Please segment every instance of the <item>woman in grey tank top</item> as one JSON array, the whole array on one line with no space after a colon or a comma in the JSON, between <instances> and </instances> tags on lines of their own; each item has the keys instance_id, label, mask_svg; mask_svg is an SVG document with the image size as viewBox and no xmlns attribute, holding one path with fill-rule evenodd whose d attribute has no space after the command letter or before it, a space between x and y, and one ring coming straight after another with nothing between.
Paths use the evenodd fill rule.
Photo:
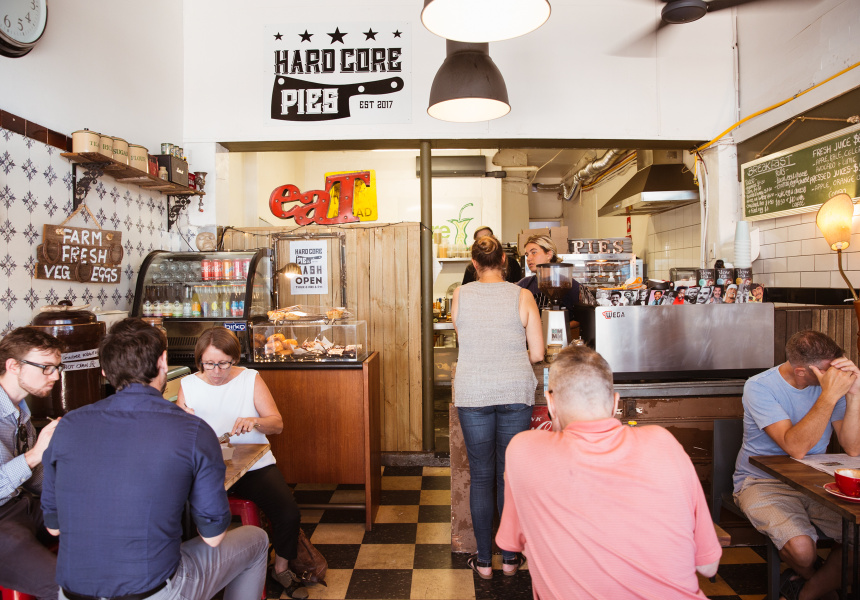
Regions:
<instances>
[{"instance_id":1,"label":"woman in grey tank top","mask_svg":"<svg viewBox=\"0 0 860 600\"><path fill-rule=\"evenodd\" d=\"M466 445L470 469L470 508L478 552L467 563L483 579L491 578L493 504L493 484L496 484L498 511L502 512L504 500L504 473L505 451L512 436L529 428L537 381L531 364L543 360L544 342L538 309L531 291L505 281L504 274L505 257L500 243L493 235L478 238L472 247L472 261L477 273L477 281L455 289L452 304L452 319L458 335L459 355L454 383L454 400ZM523 560L514 553L503 551L503 573L514 575Z\"/></svg>"}]
</instances>

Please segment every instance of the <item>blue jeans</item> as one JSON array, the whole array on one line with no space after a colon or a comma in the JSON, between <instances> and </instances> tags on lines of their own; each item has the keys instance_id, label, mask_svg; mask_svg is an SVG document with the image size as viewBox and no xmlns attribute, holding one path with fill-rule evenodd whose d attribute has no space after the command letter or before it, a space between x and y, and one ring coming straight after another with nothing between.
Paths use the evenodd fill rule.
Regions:
<instances>
[{"instance_id":1,"label":"blue jeans","mask_svg":"<svg viewBox=\"0 0 860 600\"><path fill-rule=\"evenodd\" d=\"M504 476L506 448L514 435L528 429L532 413L532 407L524 404L509 404L483 407L461 407L457 408L468 456L471 479L470 490L470 507L474 534L476 539L479 561L490 562L492 557L492 531L494 511L493 498L493 485L495 480L497 495L496 503L501 516L504 503ZM503 558L515 558L515 553L502 550Z\"/></svg>"}]
</instances>

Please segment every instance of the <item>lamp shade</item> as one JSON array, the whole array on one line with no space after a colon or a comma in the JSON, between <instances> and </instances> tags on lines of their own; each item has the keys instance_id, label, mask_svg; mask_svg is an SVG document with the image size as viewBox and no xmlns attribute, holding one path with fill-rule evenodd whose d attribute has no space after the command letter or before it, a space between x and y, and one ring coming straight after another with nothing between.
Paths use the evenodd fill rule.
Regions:
<instances>
[{"instance_id":1,"label":"lamp shade","mask_svg":"<svg viewBox=\"0 0 860 600\"><path fill-rule=\"evenodd\" d=\"M834 196L820 207L816 219L816 223L825 239L832 250L844 250L849 247L854 206L851 198L848 194L842 193Z\"/></svg>"},{"instance_id":2,"label":"lamp shade","mask_svg":"<svg viewBox=\"0 0 860 600\"><path fill-rule=\"evenodd\" d=\"M499 41L521 36L538 28L549 18L551 10L548 0L425 0L425 5L421 15L422 22L429 31L444 38L457 41L475 43Z\"/></svg>"},{"instance_id":3,"label":"lamp shade","mask_svg":"<svg viewBox=\"0 0 860 600\"><path fill-rule=\"evenodd\" d=\"M447 40L447 57L437 72L431 87L428 114L437 119L456 122L473 122L490 120L504 116L510 111L506 87L502 74L489 55L489 44L471 44Z\"/></svg>"},{"instance_id":4,"label":"lamp shade","mask_svg":"<svg viewBox=\"0 0 860 600\"><path fill-rule=\"evenodd\" d=\"M294 279L297 275L301 275L302 271L300 266L293 262L291 262L286 264L283 268L279 269L278 274L284 276L289 279Z\"/></svg>"}]
</instances>

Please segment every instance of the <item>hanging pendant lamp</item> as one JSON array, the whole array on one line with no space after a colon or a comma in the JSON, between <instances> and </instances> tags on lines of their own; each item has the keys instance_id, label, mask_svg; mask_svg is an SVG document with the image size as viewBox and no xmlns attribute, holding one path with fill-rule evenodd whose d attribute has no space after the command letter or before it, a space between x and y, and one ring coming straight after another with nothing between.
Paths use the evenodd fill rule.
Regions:
<instances>
[{"instance_id":1,"label":"hanging pendant lamp","mask_svg":"<svg viewBox=\"0 0 860 600\"><path fill-rule=\"evenodd\" d=\"M429 31L443 38L464 42L475 43L500 41L524 35L540 27L549 17L551 10L548 0L425 0L425 5L421 15L422 22Z\"/></svg>"},{"instance_id":2,"label":"hanging pendant lamp","mask_svg":"<svg viewBox=\"0 0 860 600\"><path fill-rule=\"evenodd\" d=\"M473 122L490 120L505 116L510 110L505 82L501 73L489 55L489 44L485 43L475 44L446 40L447 57L437 72L431 87L428 114L437 119L456 122Z\"/></svg>"}]
</instances>

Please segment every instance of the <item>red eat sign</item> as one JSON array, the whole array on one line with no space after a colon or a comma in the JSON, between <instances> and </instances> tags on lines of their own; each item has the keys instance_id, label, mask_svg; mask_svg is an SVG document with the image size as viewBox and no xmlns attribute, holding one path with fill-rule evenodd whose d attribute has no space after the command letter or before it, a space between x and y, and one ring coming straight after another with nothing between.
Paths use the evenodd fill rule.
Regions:
<instances>
[{"instance_id":1,"label":"red eat sign","mask_svg":"<svg viewBox=\"0 0 860 600\"><path fill-rule=\"evenodd\" d=\"M269 205L273 215L282 219L294 218L296 225L306 225L313 222L319 224L338 224L358 222L359 218L353 214L353 200L356 181L361 180L367 187L371 184L369 171L330 175L326 179L325 190L314 190L303 193L294 185L288 184L277 187L270 196ZM340 192L337 217L328 218L331 187L339 183Z\"/></svg>"}]
</instances>

